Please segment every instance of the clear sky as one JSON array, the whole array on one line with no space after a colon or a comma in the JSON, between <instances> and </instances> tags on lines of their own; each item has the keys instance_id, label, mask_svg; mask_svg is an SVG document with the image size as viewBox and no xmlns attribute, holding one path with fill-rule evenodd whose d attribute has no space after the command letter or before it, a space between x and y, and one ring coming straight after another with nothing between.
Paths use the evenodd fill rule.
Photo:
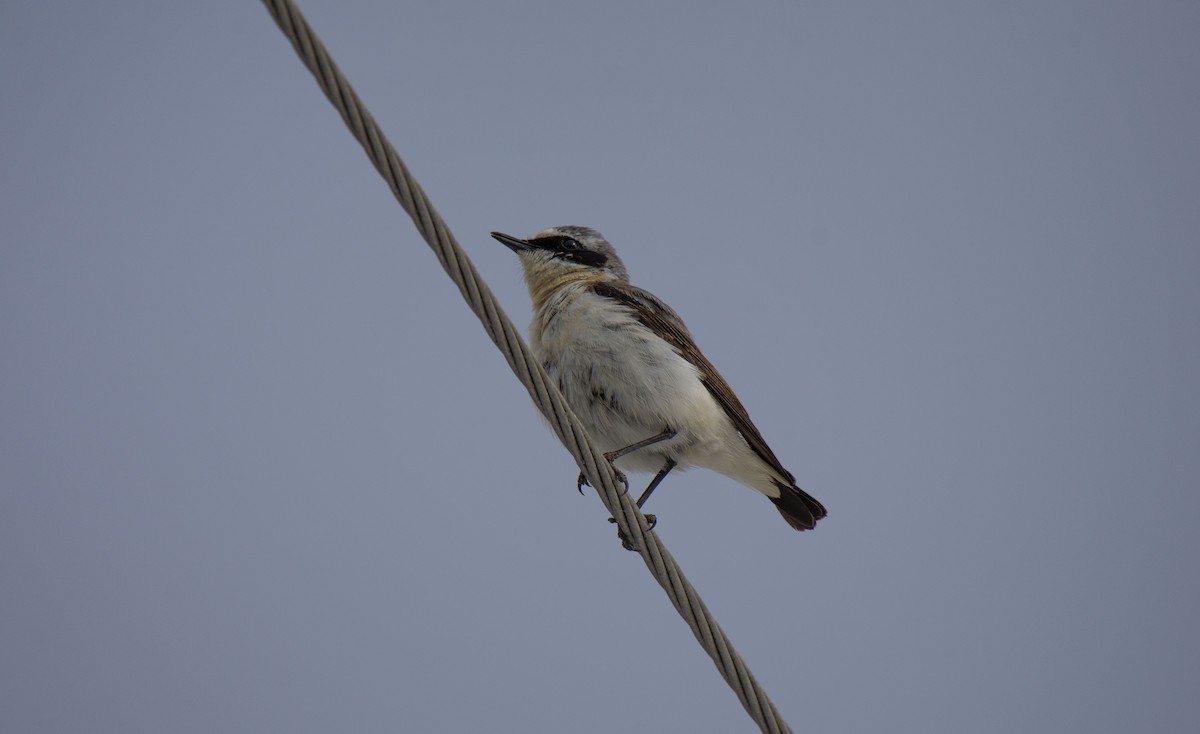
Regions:
<instances>
[{"instance_id":1,"label":"clear sky","mask_svg":"<svg viewBox=\"0 0 1200 734\"><path fill-rule=\"evenodd\" d=\"M793 533L764 498L708 471L672 475L651 500L660 534L796 732L1195 732L1200 716L1200 92L1200 5L1188 2L846 3L416 3L306 0L301 7L514 319L523 326L530 310L515 256L486 235L581 223L606 233L639 283L678 309L786 466L831 512L813 533ZM751 722L636 556L621 550L601 503L573 489L577 470L259 2L166 4L151 1L101 3L0 2L0 724L2 732L752 732Z\"/></svg>"}]
</instances>

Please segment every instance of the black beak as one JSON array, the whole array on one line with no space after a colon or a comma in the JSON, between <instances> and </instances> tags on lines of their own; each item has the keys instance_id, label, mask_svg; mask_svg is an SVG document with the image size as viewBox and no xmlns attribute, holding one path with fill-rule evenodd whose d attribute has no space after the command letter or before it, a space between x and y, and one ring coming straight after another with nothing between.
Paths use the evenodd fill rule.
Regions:
<instances>
[{"instance_id":1,"label":"black beak","mask_svg":"<svg viewBox=\"0 0 1200 734\"><path fill-rule=\"evenodd\" d=\"M492 237L506 246L511 250L518 253L524 251L539 249L527 240L516 238L506 234L498 232L490 232Z\"/></svg>"}]
</instances>

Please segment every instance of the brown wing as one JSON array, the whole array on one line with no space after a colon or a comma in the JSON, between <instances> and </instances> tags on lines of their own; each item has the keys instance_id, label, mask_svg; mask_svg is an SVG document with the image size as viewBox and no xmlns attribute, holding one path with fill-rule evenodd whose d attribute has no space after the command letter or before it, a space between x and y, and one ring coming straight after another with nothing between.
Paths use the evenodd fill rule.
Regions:
<instances>
[{"instance_id":1,"label":"brown wing","mask_svg":"<svg viewBox=\"0 0 1200 734\"><path fill-rule=\"evenodd\" d=\"M757 455L795 487L795 479L781 464L751 420L748 413L720 373L700 351L679 316L667 305L648 292L628 284L598 283L591 288L598 295L612 299L629 308L643 325L669 342L682 357L697 368L706 387L722 407L746 442Z\"/></svg>"}]
</instances>

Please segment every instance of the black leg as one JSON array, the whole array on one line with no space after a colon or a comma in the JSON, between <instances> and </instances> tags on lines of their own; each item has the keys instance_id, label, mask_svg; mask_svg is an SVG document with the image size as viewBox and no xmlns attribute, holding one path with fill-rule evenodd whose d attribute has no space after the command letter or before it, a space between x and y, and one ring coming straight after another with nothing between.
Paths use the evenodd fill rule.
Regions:
<instances>
[{"instance_id":1,"label":"black leg","mask_svg":"<svg viewBox=\"0 0 1200 734\"><path fill-rule=\"evenodd\" d=\"M617 450L607 452L603 455L610 463L623 456L649 446L673 438L677 432L668 428L661 433ZM577 478L577 490L583 495L582 487L586 484L590 484L582 471ZM661 477L651 484L656 486L657 481L661 481ZM618 476L623 478L619 471Z\"/></svg>"},{"instance_id":2,"label":"black leg","mask_svg":"<svg viewBox=\"0 0 1200 734\"><path fill-rule=\"evenodd\" d=\"M676 436L676 432L668 428L661 433L617 450L605 453L605 457L611 462L623 456L662 441L668 440Z\"/></svg>"},{"instance_id":3,"label":"black leg","mask_svg":"<svg viewBox=\"0 0 1200 734\"><path fill-rule=\"evenodd\" d=\"M637 501L637 505L640 509L648 499L651 494L669 473L677 464L675 460L668 458L665 464L654 477Z\"/></svg>"},{"instance_id":4,"label":"black leg","mask_svg":"<svg viewBox=\"0 0 1200 734\"><path fill-rule=\"evenodd\" d=\"M668 458L665 464L653 478L636 503L640 510L651 494L677 464L676 460ZM636 550L622 531L618 528L618 537L626 550ZM655 528L658 519L652 514L644 514L650 529ZM609 518L610 523L616 523L615 518Z\"/></svg>"}]
</instances>

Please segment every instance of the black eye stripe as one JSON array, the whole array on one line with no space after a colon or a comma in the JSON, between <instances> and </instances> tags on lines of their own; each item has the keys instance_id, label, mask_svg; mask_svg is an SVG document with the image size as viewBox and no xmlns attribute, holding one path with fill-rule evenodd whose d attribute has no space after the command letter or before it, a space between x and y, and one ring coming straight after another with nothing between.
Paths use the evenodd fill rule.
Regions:
<instances>
[{"instance_id":1,"label":"black eye stripe","mask_svg":"<svg viewBox=\"0 0 1200 734\"><path fill-rule=\"evenodd\" d=\"M593 267L598 267L607 263L608 258L605 254L587 249L577 240L571 237L563 235L553 235L530 240L530 242L540 248L551 252L555 257Z\"/></svg>"}]
</instances>

